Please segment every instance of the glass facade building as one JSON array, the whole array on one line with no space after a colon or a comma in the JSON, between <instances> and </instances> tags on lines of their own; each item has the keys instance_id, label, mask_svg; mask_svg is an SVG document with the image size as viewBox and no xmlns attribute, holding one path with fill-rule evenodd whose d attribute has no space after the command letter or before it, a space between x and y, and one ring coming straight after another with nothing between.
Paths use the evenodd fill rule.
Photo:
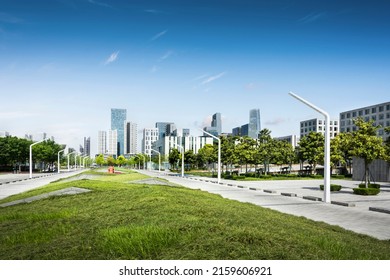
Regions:
<instances>
[{"instance_id":1,"label":"glass facade building","mask_svg":"<svg viewBox=\"0 0 390 280\"><path fill-rule=\"evenodd\" d=\"M259 134L261 130L260 114L260 110L258 109L251 109L250 112L249 123L248 136L254 139L257 139Z\"/></svg>"},{"instance_id":2,"label":"glass facade building","mask_svg":"<svg viewBox=\"0 0 390 280\"><path fill-rule=\"evenodd\" d=\"M116 130L117 132L117 156L124 154L124 136L125 124L127 116L127 110L125 109L111 109L111 130Z\"/></svg>"}]
</instances>

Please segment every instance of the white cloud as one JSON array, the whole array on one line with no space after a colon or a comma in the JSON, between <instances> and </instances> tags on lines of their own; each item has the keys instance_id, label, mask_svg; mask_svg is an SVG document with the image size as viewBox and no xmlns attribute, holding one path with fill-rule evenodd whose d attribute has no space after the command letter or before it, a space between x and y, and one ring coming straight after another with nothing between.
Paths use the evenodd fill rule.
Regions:
<instances>
[{"instance_id":1,"label":"white cloud","mask_svg":"<svg viewBox=\"0 0 390 280\"><path fill-rule=\"evenodd\" d=\"M173 54L173 51L168 51L162 56L161 56L159 60L160 62L167 59L168 58Z\"/></svg>"},{"instance_id":2,"label":"white cloud","mask_svg":"<svg viewBox=\"0 0 390 280\"><path fill-rule=\"evenodd\" d=\"M165 30L157 34L150 39L150 41L154 41L158 39L166 34L168 30Z\"/></svg>"},{"instance_id":3,"label":"white cloud","mask_svg":"<svg viewBox=\"0 0 390 280\"><path fill-rule=\"evenodd\" d=\"M117 60L118 59L119 51L112 53L109 57L105 62L104 64L106 65L111 63Z\"/></svg>"},{"instance_id":4,"label":"white cloud","mask_svg":"<svg viewBox=\"0 0 390 280\"><path fill-rule=\"evenodd\" d=\"M327 17L327 12L318 12L316 13L311 13L300 19L297 21L304 24L314 22Z\"/></svg>"},{"instance_id":5,"label":"white cloud","mask_svg":"<svg viewBox=\"0 0 390 280\"><path fill-rule=\"evenodd\" d=\"M154 64L150 71L152 73L153 73L157 72L159 68L155 65Z\"/></svg>"},{"instance_id":6,"label":"white cloud","mask_svg":"<svg viewBox=\"0 0 390 280\"><path fill-rule=\"evenodd\" d=\"M222 77L227 73L225 72L221 72L223 73L220 73L216 75L208 77L207 79L203 80L201 84L204 85L214 81L221 78Z\"/></svg>"},{"instance_id":7,"label":"white cloud","mask_svg":"<svg viewBox=\"0 0 390 280\"><path fill-rule=\"evenodd\" d=\"M105 3L92 0L88 0L89 3L100 6L110 8L112 8L112 6L108 4Z\"/></svg>"}]
</instances>

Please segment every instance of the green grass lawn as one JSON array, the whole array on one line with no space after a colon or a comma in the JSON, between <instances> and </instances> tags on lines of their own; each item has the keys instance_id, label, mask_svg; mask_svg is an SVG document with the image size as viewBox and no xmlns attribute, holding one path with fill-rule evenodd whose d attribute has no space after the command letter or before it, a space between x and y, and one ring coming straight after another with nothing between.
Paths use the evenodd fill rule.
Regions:
<instances>
[{"instance_id":1,"label":"green grass lawn","mask_svg":"<svg viewBox=\"0 0 390 280\"><path fill-rule=\"evenodd\" d=\"M36 190L1 201L1 203L50 191L75 186L92 190L92 192L70 196L54 197L26 204L0 208L0 259L145 259L182 259L187 260L220 259L224 260L231 259L307 260L316 259L390 259L390 241L382 241L322 223L281 213L246 203L242 203L221 198L220 196L186 188L154 185L129 184L130 181L146 178L139 174L130 172L122 175L103 175L92 180L81 180L63 183L57 182Z\"/></svg>"}]
</instances>

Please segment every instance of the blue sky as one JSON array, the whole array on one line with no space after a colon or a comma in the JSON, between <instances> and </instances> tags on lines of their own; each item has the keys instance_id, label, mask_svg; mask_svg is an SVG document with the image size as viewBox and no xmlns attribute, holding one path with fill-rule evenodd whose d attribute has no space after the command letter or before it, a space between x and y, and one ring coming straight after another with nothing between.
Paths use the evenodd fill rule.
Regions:
<instances>
[{"instance_id":1,"label":"blue sky","mask_svg":"<svg viewBox=\"0 0 390 280\"><path fill-rule=\"evenodd\" d=\"M390 101L390 2L374 0L369 1L249 0L135 0L123 1L93 0L0 0L0 130L5 130L16 136L45 132L55 137L56 141L77 148L85 136L91 136L93 153L96 149L97 131L110 129L110 108L127 108L128 120L137 123L140 130L161 121L175 122L178 128L190 128L194 135L198 134L196 127L206 125L212 114L219 111L222 115L224 132L231 132L231 128L248 123L250 109L257 108L261 110L262 126L270 129L274 137L299 133L299 121L319 115L288 95L291 90L324 109L337 118L340 112L356 108Z\"/></svg>"}]
</instances>

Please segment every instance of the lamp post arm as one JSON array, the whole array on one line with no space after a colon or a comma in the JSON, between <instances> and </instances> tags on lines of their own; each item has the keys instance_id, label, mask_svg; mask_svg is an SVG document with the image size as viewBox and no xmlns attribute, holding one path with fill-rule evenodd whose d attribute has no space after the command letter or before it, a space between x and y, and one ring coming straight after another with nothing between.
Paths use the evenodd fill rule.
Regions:
<instances>
[{"instance_id":1,"label":"lamp post arm","mask_svg":"<svg viewBox=\"0 0 390 280\"><path fill-rule=\"evenodd\" d=\"M290 95L305 104L321 114L325 117L325 123L326 127L325 132L325 141L324 154L325 152L324 161L324 202L329 203L331 203L330 192L330 137L330 117L328 113L308 101L297 95L291 92L289 92Z\"/></svg>"}]
</instances>

